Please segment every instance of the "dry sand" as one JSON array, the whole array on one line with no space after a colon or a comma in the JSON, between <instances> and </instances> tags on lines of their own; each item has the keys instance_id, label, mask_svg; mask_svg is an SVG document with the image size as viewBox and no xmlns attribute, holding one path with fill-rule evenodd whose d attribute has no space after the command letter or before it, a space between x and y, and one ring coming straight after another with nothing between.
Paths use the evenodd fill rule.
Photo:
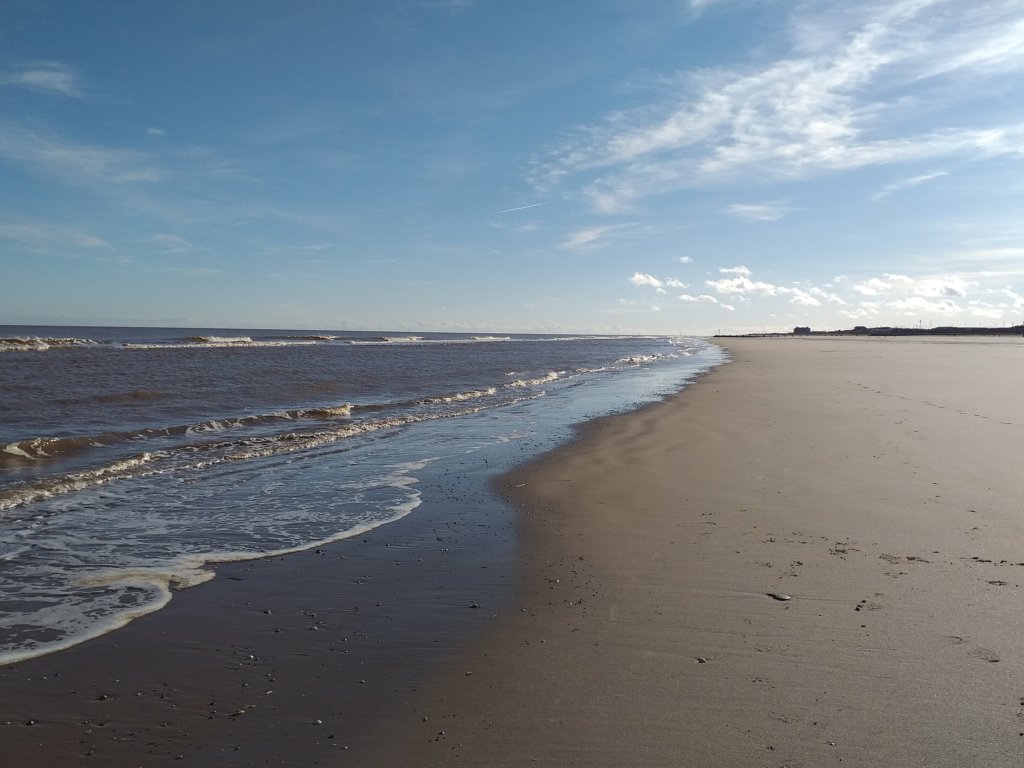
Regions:
<instances>
[{"instance_id":1,"label":"dry sand","mask_svg":"<svg viewBox=\"0 0 1024 768\"><path fill-rule=\"evenodd\" d=\"M1024 764L1024 476L1024 347L1019 340L814 339L728 340L734 360L669 401L636 414L599 421L578 442L505 479L507 492L525 511L519 603L483 640L436 675L412 700L385 747L364 765L568 766L1018 766Z\"/></svg>"},{"instance_id":2,"label":"dry sand","mask_svg":"<svg viewBox=\"0 0 1024 768\"><path fill-rule=\"evenodd\" d=\"M512 529L497 517L447 516L443 503L358 541L288 558L220 569L221 578L178 597L170 607L93 643L0 671L0 744L13 765L360 766L412 765L527 766L1007 766L1024 764L1024 475L1020 467L1024 434L1024 349L1019 340L886 340L815 338L728 340L734 359L665 403L590 424L576 442L502 479L503 492L520 507L517 554L508 544ZM445 502L470 509L487 504L450 493Z\"/></svg>"}]
</instances>

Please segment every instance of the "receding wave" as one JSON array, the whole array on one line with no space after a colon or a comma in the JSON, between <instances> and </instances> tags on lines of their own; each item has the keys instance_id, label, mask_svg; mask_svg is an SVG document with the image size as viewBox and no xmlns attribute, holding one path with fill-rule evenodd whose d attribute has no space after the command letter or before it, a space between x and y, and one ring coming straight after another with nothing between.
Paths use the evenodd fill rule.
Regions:
<instances>
[{"instance_id":1,"label":"receding wave","mask_svg":"<svg viewBox=\"0 0 1024 768\"><path fill-rule=\"evenodd\" d=\"M148 428L133 431L111 432L88 436L31 438L10 443L0 448L0 469L22 466L44 460L54 460L82 454L98 448L107 448L120 443L169 437L191 436L303 419L318 420L342 419L351 417L353 407L349 402L341 405L287 410L265 414L209 420L193 424Z\"/></svg>"},{"instance_id":2,"label":"receding wave","mask_svg":"<svg viewBox=\"0 0 1024 768\"><path fill-rule=\"evenodd\" d=\"M511 337L507 336L499 336L484 335L480 336L473 336L471 340L478 341L512 341Z\"/></svg>"},{"instance_id":3,"label":"receding wave","mask_svg":"<svg viewBox=\"0 0 1024 768\"><path fill-rule=\"evenodd\" d=\"M227 463L244 461L313 449L345 439L382 430L398 428L421 422L467 415L478 412L481 408L465 408L460 410L406 415L347 423L334 428L300 432L295 431L274 435L188 445L159 451L146 452L99 467L11 487L0 491L0 512L23 505L118 480L189 470L196 470Z\"/></svg>"},{"instance_id":4,"label":"receding wave","mask_svg":"<svg viewBox=\"0 0 1024 768\"><path fill-rule=\"evenodd\" d=\"M157 454L143 453L136 456L114 462L109 465L10 488L0 491L0 511L5 511L24 504L106 483L113 480L133 476L138 476L141 468L153 461Z\"/></svg>"}]
</instances>

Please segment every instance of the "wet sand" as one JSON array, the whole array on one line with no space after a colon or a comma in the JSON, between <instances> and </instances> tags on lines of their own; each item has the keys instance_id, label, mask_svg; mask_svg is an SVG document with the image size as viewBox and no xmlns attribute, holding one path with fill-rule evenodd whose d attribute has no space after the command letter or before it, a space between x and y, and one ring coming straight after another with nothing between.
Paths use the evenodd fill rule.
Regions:
<instances>
[{"instance_id":1,"label":"wet sand","mask_svg":"<svg viewBox=\"0 0 1024 768\"><path fill-rule=\"evenodd\" d=\"M427 501L410 516L357 538L285 557L221 565L214 581L177 593L168 606L117 631L61 652L0 669L0 765L52 768L95 765L110 768L175 765L216 767L353 765L348 757L377 736L376 728L415 690L425 671L473 641L514 591L516 541L512 509L488 492L483 477L464 475L447 477L443 486L420 485Z\"/></svg>"},{"instance_id":2,"label":"wet sand","mask_svg":"<svg viewBox=\"0 0 1024 768\"><path fill-rule=\"evenodd\" d=\"M515 517L499 504L451 489L434 504L361 540L285 558L219 568L220 578L180 596L167 609L77 649L0 670L0 743L15 765L183 765L766 766L1009 766L1024 763L1024 600L1024 476L1019 467L1024 438L1024 349L1017 340L782 339L728 340L734 359L671 399L636 413L592 422L575 442L501 479L501 491L521 510Z\"/></svg>"},{"instance_id":3,"label":"wet sand","mask_svg":"<svg viewBox=\"0 0 1024 768\"><path fill-rule=\"evenodd\" d=\"M389 741L365 765L584 766L1013 766L1024 764L1024 475L1019 464L1024 440L1024 348L1020 341L815 339L727 340L734 360L666 403L592 425L580 441L506 478L506 491L525 510L520 594L514 612L419 691Z\"/></svg>"}]
</instances>

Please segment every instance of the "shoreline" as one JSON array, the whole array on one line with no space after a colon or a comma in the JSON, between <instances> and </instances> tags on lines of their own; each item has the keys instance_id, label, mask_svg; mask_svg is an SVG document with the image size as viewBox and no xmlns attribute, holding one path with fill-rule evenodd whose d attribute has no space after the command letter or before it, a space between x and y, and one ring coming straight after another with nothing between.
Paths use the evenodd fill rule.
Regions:
<instances>
[{"instance_id":1,"label":"shoreline","mask_svg":"<svg viewBox=\"0 0 1024 768\"><path fill-rule=\"evenodd\" d=\"M214 564L216 578L180 592L165 608L132 621L119 629L58 652L0 667L0 739L12 764L56 766L101 765L303 766L322 764L361 742L397 699L410 695L426 671L470 642L512 595L516 546L512 509L486 490L485 468L435 487L424 487L425 502L413 514L355 537L283 556Z\"/></svg>"},{"instance_id":2,"label":"shoreline","mask_svg":"<svg viewBox=\"0 0 1024 768\"><path fill-rule=\"evenodd\" d=\"M589 425L579 440L507 475L506 490L523 517L518 608L430 677L388 727L389 739L364 757L362 764L607 766L636 765L796 766L801 765L1012 766L1024 757L1024 699L1016 681L1024 669L1018 638L1024 613L1022 483L1015 463L1024 417L1015 384L1024 373L1020 344L932 344L837 340L800 342L756 339L724 342L733 359L663 403Z\"/></svg>"},{"instance_id":3,"label":"shoreline","mask_svg":"<svg viewBox=\"0 0 1024 768\"><path fill-rule=\"evenodd\" d=\"M109 766L160 765L181 760L198 765L313 765L345 750L350 756L372 741L394 707L411 695L429 671L463 649L509 606L516 589L517 514L494 488L499 471L491 460L458 462L417 482L423 504L410 514L366 533L287 555L208 564L216 578L180 591L163 609L139 617L118 629L56 652L1 666L0 740L16 763L77 766L85 759ZM531 436L524 449L498 450L498 467L522 450L529 454L575 438L577 427L560 427Z\"/></svg>"},{"instance_id":4,"label":"shoreline","mask_svg":"<svg viewBox=\"0 0 1024 768\"><path fill-rule=\"evenodd\" d=\"M1024 661L1015 641L1024 612L1019 500L1024 492L1014 461L1024 418L1014 384L1024 372L1020 351L1007 345L841 340L754 340L723 342L732 359L659 403L584 423L569 442L498 478L498 489L515 508L459 487L435 488L418 512L364 537L285 557L217 566L218 578L110 636L1 670L0 736L14 762L47 765L369 765L707 765L880 765L1017 765L1024 752L1024 694L1015 683Z\"/></svg>"}]
</instances>

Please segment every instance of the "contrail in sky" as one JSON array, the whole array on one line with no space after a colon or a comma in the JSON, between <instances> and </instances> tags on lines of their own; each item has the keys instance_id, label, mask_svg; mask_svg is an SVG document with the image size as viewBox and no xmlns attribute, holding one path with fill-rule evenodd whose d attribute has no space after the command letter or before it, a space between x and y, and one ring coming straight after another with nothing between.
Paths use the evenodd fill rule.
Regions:
<instances>
[{"instance_id":1,"label":"contrail in sky","mask_svg":"<svg viewBox=\"0 0 1024 768\"><path fill-rule=\"evenodd\" d=\"M496 212L498 214L517 211L528 209L536 207L543 205L541 202L536 204L527 205L503 210Z\"/></svg>"}]
</instances>

